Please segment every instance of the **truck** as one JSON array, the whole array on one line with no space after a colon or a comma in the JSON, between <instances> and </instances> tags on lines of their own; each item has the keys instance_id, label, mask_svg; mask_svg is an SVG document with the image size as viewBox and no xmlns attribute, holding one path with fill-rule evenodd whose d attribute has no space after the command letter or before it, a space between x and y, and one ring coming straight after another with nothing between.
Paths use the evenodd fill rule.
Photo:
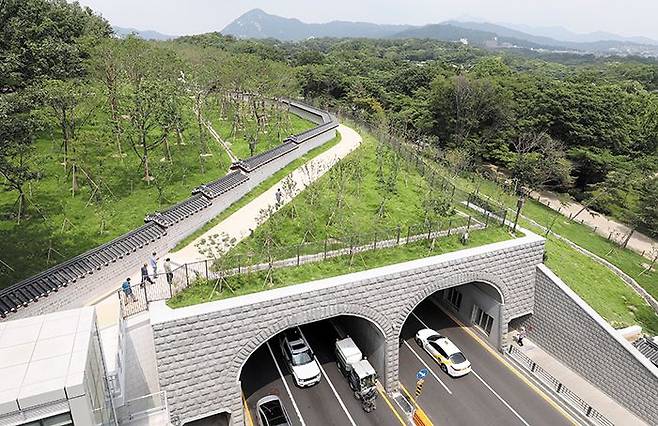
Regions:
<instances>
[{"instance_id":1,"label":"truck","mask_svg":"<svg viewBox=\"0 0 658 426\"><path fill-rule=\"evenodd\" d=\"M376 384L378 377L374 369L351 338L349 336L337 340L335 346L335 353L337 366L340 371L347 379L350 387L354 393L355 398L361 401L364 412L370 412L376 408L377 391Z\"/></svg>"}]
</instances>

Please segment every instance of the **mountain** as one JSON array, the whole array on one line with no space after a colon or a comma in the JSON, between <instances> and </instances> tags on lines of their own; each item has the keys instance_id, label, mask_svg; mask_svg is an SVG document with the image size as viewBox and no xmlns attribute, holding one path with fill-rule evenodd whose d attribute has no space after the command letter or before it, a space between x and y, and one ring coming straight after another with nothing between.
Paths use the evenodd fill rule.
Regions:
<instances>
[{"instance_id":1,"label":"mountain","mask_svg":"<svg viewBox=\"0 0 658 426\"><path fill-rule=\"evenodd\" d=\"M408 25L382 25L359 22L333 21L328 23L318 24L305 23L297 19L281 17L269 14L260 9L254 9L244 14L225 27L220 33L241 38L252 38L256 39L273 38L285 41L299 41L314 37L359 38L384 38L412 27Z\"/></svg>"},{"instance_id":2,"label":"mountain","mask_svg":"<svg viewBox=\"0 0 658 426\"><path fill-rule=\"evenodd\" d=\"M516 46L534 49L538 48L546 50L569 50L599 54L625 54L649 56L658 56L658 45L627 40L617 40L604 38L610 33L591 33L586 37L581 37L582 41L560 40L545 36L535 35L500 25L490 23L449 21L449 25L480 32L487 32L496 34L499 40L510 42Z\"/></svg>"},{"instance_id":3,"label":"mountain","mask_svg":"<svg viewBox=\"0 0 658 426\"><path fill-rule=\"evenodd\" d=\"M167 35L151 30L140 30L132 28L128 28L113 26L114 33L120 38L124 38L132 34L143 39L148 40L156 40L163 41L170 40L176 38L176 36Z\"/></svg>"},{"instance_id":4,"label":"mountain","mask_svg":"<svg viewBox=\"0 0 658 426\"><path fill-rule=\"evenodd\" d=\"M542 27L537 27L521 24L505 24L500 25L537 36L552 38L557 40L581 43L595 42L605 40L611 41L628 42L649 45L658 45L658 41L647 37L635 36L621 36L617 34L601 31L586 33L577 33L560 26Z\"/></svg>"},{"instance_id":5,"label":"mountain","mask_svg":"<svg viewBox=\"0 0 658 426\"><path fill-rule=\"evenodd\" d=\"M557 27L535 34L506 26L484 22L468 21L450 21L422 26L400 25L383 25L360 22L335 21L318 24L306 23L294 18L286 18L269 14L260 9L254 9L244 14L225 27L220 33L241 38L250 38L259 39L272 38L287 41L298 41L314 38L330 37L335 38L426 38L446 41L461 42L493 49L529 49L538 51L591 53L601 55L625 55L658 56L658 44L653 40L641 38L625 38L601 32L580 36ZM551 37L545 34L561 34L561 38Z\"/></svg>"}]
</instances>

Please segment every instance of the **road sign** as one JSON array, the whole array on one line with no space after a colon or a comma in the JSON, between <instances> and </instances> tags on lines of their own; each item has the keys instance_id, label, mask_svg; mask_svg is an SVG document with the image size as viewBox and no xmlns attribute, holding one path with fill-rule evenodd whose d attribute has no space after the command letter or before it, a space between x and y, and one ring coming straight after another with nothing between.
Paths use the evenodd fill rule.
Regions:
<instances>
[{"instance_id":1,"label":"road sign","mask_svg":"<svg viewBox=\"0 0 658 426\"><path fill-rule=\"evenodd\" d=\"M423 368L417 372L416 377L419 380L424 379L429 373L428 369L427 368Z\"/></svg>"}]
</instances>

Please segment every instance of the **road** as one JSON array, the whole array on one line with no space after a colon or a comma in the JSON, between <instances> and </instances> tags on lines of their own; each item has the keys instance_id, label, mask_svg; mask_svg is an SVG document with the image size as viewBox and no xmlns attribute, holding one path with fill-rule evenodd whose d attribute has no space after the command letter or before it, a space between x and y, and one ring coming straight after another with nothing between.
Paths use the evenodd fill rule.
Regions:
<instances>
[{"instance_id":1,"label":"road","mask_svg":"<svg viewBox=\"0 0 658 426\"><path fill-rule=\"evenodd\" d=\"M465 426L482 425L528 426L543 425L559 426L573 424L543 394L539 394L522 380L519 373L507 366L486 347L429 301L425 302L414 311L403 327L400 343L400 383L414 397L416 374L422 367L430 370L421 394L414 402L422 408L435 425ZM310 388L301 389L296 386L286 366L277 341L273 339L254 353L243 369L242 384L249 411L255 422L257 400L267 395L276 394L281 398L295 425L322 426L364 425L400 426L404 417L392 401L395 413L380 394L377 403L377 410L366 414L353 395L346 380L337 369L332 347L337 336L329 321L320 321L301 328L322 367L323 376L320 383ZM416 330L426 327L433 328L451 339L464 353L472 363L473 372L462 378L452 379L440 370L439 365L414 342Z\"/></svg>"},{"instance_id":2,"label":"road","mask_svg":"<svg viewBox=\"0 0 658 426\"><path fill-rule=\"evenodd\" d=\"M320 426L344 426L348 425L383 426L405 426L383 399L381 394L377 400L377 409L369 413L365 413L351 391L347 382L337 368L333 351L333 344L337 336L327 320L301 327L322 368L322 380L312 387L303 389L297 387L291 375L287 370L277 340L273 339L258 349L248 361L243 370L242 383L244 396L254 422L256 422L256 404L259 399L267 395L274 394L281 398L291 418L294 425ZM281 369L282 375L278 372L277 365Z\"/></svg>"},{"instance_id":3,"label":"road","mask_svg":"<svg viewBox=\"0 0 658 426\"><path fill-rule=\"evenodd\" d=\"M535 425L570 425L574 422L568 419L549 402L548 397L535 391L520 378L519 374L504 364L481 343L432 303L427 300L415 310L404 325L401 336L400 359L400 383L412 394L416 389L416 373L423 367L430 369L430 374L425 380L422 392L417 401L435 425L467 426L474 425L518 425L522 426ZM472 363L473 372L463 377L453 379L441 371L437 363L413 341L415 334L421 327L434 329L454 342Z\"/></svg>"}]
</instances>

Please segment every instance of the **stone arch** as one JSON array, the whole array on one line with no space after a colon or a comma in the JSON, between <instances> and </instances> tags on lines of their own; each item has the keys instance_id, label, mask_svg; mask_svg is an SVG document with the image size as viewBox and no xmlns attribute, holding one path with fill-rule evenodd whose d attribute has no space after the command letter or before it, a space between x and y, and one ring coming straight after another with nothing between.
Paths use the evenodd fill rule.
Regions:
<instances>
[{"instance_id":1,"label":"stone arch","mask_svg":"<svg viewBox=\"0 0 658 426\"><path fill-rule=\"evenodd\" d=\"M445 278L434 281L411 297L411 299L402 308L395 324L396 334L400 333L404 324L413 310L424 300L437 291L474 282L482 282L490 285L497 290L501 297L501 301L503 305L511 298L510 290L504 281L495 275L487 272L468 272L460 274L452 275Z\"/></svg>"},{"instance_id":2,"label":"stone arch","mask_svg":"<svg viewBox=\"0 0 658 426\"><path fill-rule=\"evenodd\" d=\"M370 322L378 328L387 342L394 337L394 329L389 319L376 310L366 305L346 304L337 304L333 305L312 309L293 316L286 317L277 323L253 336L245 346L236 354L231 363L229 370L229 377L233 378L233 382L238 382L240 378L242 368L253 353L261 346L271 338L277 334L291 327L305 324L343 315L362 318Z\"/></svg>"}]
</instances>

